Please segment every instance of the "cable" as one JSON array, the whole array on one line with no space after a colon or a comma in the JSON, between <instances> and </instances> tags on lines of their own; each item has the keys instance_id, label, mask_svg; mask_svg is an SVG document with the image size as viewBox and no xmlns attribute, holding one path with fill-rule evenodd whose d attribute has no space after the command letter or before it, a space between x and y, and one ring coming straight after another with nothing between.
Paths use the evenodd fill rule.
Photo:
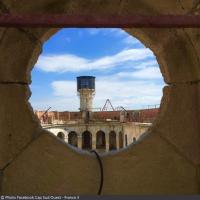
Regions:
<instances>
[{"instance_id":1,"label":"cable","mask_svg":"<svg viewBox=\"0 0 200 200\"><path fill-rule=\"evenodd\" d=\"M99 163L100 169L101 178L100 181L100 186L97 194L100 195L101 195L103 184L104 179L103 174L103 165L101 159L99 155L95 150L92 150L89 152L94 153L95 153L97 159Z\"/></svg>"}]
</instances>

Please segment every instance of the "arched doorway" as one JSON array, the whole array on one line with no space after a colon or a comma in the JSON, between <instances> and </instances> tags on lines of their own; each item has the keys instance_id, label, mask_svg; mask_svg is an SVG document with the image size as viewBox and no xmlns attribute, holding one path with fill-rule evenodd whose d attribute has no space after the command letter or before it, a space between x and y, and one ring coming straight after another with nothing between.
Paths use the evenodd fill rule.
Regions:
<instances>
[{"instance_id":1,"label":"arched doorway","mask_svg":"<svg viewBox=\"0 0 200 200\"><path fill-rule=\"evenodd\" d=\"M120 130L119 135L119 148L123 148L123 134Z\"/></svg>"},{"instance_id":2,"label":"arched doorway","mask_svg":"<svg viewBox=\"0 0 200 200\"><path fill-rule=\"evenodd\" d=\"M113 131L111 131L109 135L109 150L115 150L116 148L116 133Z\"/></svg>"},{"instance_id":3,"label":"arched doorway","mask_svg":"<svg viewBox=\"0 0 200 200\"><path fill-rule=\"evenodd\" d=\"M96 137L96 148L99 149L105 149L106 148L105 137L105 133L102 131L98 131Z\"/></svg>"},{"instance_id":4,"label":"arched doorway","mask_svg":"<svg viewBox=\"0 0 200 200\"><path fill-rule=\"evenodd\" d=\"M77 147L78 143L77 133L73 131L71 131L68 135L68 143L76 147Z\"/></svg>"},{"instance_id":5,"label":"arched doorway","mask_svg":"<svg viewBox=\"0 0 200 200\"><path fill-rule=\"evenodd\" d=\"M137 142L136 141L136 137L133 137L133 143Z\"/></svg>"},{"instance_id":6,"label":"arched doorway","mask_svg":"<svg viewBox=\"0 0 200 200\"><path fill-rule=\"evenodd\" d=\"M89 131L85 131L82 135L82 148L85 149L91 149L92 147L92 135Z\"/></svg>"},{"instance_id":7,"label":"arched doorway","mask_svg":"<svg viewBox=\"0 0 200 200\"><path fill-rule=\"evenodd\" d=\"M125 137L125 146L128 146L128 139L126 134Z\"/></svg>"},{"instance_id":8,"label":"arched doorway","mask_svg":"<svg viewBox=\"0 0 200 200\"><path fill-rule=\"evenodd\" d=\"M59 132L57 135L57 137L61 139L61 140L65 140L65 134L63 132Z\"/></svg>"}]
</instances>

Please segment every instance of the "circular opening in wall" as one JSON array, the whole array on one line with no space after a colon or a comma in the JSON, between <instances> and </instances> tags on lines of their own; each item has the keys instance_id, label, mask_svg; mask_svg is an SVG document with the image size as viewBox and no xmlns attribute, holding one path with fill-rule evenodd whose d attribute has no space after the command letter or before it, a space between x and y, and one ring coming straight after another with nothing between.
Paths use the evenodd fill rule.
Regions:
<instances>
[{"instance_id":1,"label":"circular opening in wall","mask_svg":"<svg viewBox=\"0 0 200 200\"><path fill-rule=\"evenodd\" d=\"M157 61L152 51L144 46L141 42L121 29L105 28L70 28L66 29L61 29L46 42L43 47L43 52L40 56L32 72L32 86L31 84L32 95L30 101L39 120L43 128L47 130L72 147L78 148L86 151L94 149L101 153L123 149L142 138L143 134L151 126L159 111L159 105L162 94L162 90L164 83Z\"/></svg>"}]
</instances>

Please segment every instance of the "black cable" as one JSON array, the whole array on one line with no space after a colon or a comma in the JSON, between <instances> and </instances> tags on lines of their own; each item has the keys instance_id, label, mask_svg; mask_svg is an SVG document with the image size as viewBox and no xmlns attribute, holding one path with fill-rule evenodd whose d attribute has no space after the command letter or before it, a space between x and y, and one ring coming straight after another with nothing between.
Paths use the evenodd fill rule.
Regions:
<instances>
[{"instance_id":1,"label":"black cable","mask_svg":"<svg viewBox=\"0 0 200 200\"><path fill-rule=\"evenodd\" d=\"M103 184L104 179L103 174L103 165L101 159L99 155L95 150L94 150L89 151L92 153L96 153L95 154L99 163L100 169L101 178L100 181L100 186L97 194L100 195L101 195Z\"/></svg>"}]
</instances>

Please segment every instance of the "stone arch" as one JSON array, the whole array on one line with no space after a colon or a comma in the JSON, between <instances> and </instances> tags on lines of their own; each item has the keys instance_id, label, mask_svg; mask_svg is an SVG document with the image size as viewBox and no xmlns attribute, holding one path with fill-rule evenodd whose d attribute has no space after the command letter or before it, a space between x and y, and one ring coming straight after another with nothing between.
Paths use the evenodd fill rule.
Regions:
<instances>
[{"instance_id":1,"label":"stone arch","mask_svg":"<svg viewBox=\"0 0 200 200\"><path fill-rule=\"evenodd\" d=\"M125 136L125 146L128 146L128 137L126 133Z\"/></svg>"},{"instance_id":2,"label":"stone arch","mask_svg":"<svg viewBox=\"0 0 200 200\"><path fill-rule=\"evenodd\" d=\"M85 149L92 149L92 136L91 132L87 131L86 131L82 133L82 148Z\"/></svg>"},{"instance_id":3,"label":"stone arch","mask_svg":"<svg viewBox=\"0 0 200 200\"><path fill-rule=\"evenodd\" d=\"M105 132L104 132L100 130L100 132L99 130L96 134L96 148L99 149L105 149L106 147L106 143Z\"/></svg>"},{"instance_id":4,"label":"stone arch","mask_svg":"<svg viewBox=\"0 0 200 200\"><path fill-rule=\"evenodd\" d=\"M57 137L61 139L61 140L65 140L65 134L62 132L58 132L57 135Z\"/></svg>"},{"instance_id":5,"label":"stone arch","mask_svg":"<svg viewBox=\"0 0 200 200\"><path fill-rule=\"evenodd\" d=\"M137 142L136 141L136 137L133 137L133 143Z\"/></svg>"},{"instance_id":6,"label":"stone arch","mask_svg":"<svg viewBox=\"0 0 200 200\"><path fill-rule=\"evenodd\" d=\"M120 187L120 194L195 194L199 193L196 171L200 164L199 127L199 112L198 108L200 71L199 66L199 29L156 29L135 28L125 30L140 39L146 46L151 48L155 54L160 65L162 74L169 85L164 88L164 94L161 105L159 118L149 132L150 136L141 145L139 150L140 168L127 169L129 175L137 178L130 178L127 183L134 186L128 189L123 178L116 182L114 188L111 180L105 190L105 194L119 194ZM1 91L2 95L0 101L6 109L1 109L1 117L6 113L14 123L10 123L6 118L2 118L0 149L1 147L0 165L4 175L2 182L2 194L25 192L34 194L45 193L57 194L56 185L62 183L64 189L59 189L60 193L72 192L76 194L95 194L93 177L95 173L93 165L86 165L89 161L93 164L92 160L74 154L73 156L67 151L61 157L66 165L61 165L55 159L57 150L61 152L65 151L64 147L44 132L39 125L28 102L30 95L28 85L30 81L30 71L37 59L41 49L41 43L48 39L57 29L36 28L16 29L11 28L0 30L1 45L0 54L2 66L0 70ZM192 13L196 8L193 2L198 1L168 1L164 4L156 0L130 1L108 1L104 4L100 1L58 1L54 0L34 1L28 4L23 0L20 4L16 1L3 1L10 11L32 13L36 11L40 13L54 13L83 14L92 13L99 14L120 13L120 15L139 14L157 15L162 14L179 14ZM66 166L72 171L76 170L67 165L70 158L72 162L79 160L81 166L87 166L84 172L89 178L85 180L85 185L73 178L74 173L66 175ZM54 178L54 184L46 188L42 183L40 188L36 187L41 181L41 175L45 180L53 170L58 174ZM44 150L46 142L52 145L52 158L47 155L35 157L33 162L32 156L36 155L39 149ZM111 163L113 173L117 173L121 168L121 160L110 157L104 161ZM136 186L142 184L138 174L144 176L148 186L141 189ZM163 170L162 163L172 162L169 169ZM136 155L130 147L129 152L124 152L124 156ZM133 165L134 160L128 158L126 165ZM158 170L164 173L160 180L157 174ZM83 171L75 171L77 176L81 176ZM37 176L33 177L30 172L37 171ZM7 137L11 131L13 133L11 139ZM159 162L161 167L155 164L155 158ZM40 142L32 142L36 137ZM59 172L55 171L55 167L59 167ZM144 146L147 151L141 151ZM73 188L80 188L79 192ZM29 144L29 148L23 149ZM10 159L16 161L10 163ZM71 180L70 184L65 180ZM9 167L5 167L9 162ZM177 170L180 166L182 170ZM20 185L16 180L20 180ZM152 145L157 143L161 145ZM19 155L15 160L16 155Z\"/></svg>"},{"instance_id":7,"label":"stone arch","mask_svg":"<svg viewBox=\"0 0 200 200\"><path fill-rule=\"evenodd\" d=\"M156 57L160 67L160 69L166 83L171 84L177 83L192 82L200 79L199 63L200 57L196 51L197 48L193 42L193 40L198 34L197 30L189 33L181 29L157 29L153 28L149 29L141 28L130 28L128 29L123 29L131 35L138 38L145 46L151 49L154 53ZM175 115L171 118L170 113L175 109L173 104L171 104L172 100L166 102L166 99L173 99L174 103L178 97L174 95L181 90L189 90L185 88L180 85L179 84L179 88L171 88L168 86L165 87L163 91L164 92L160 108L160 113L157 118L161 117L161 120L156 120L154 124L157 124L156 129L165 126L165 117L169 116L169 123L173 124L178 119ZM56 33L60 29L54 29L50 28L40 32L40 41L43 42ZM177 141L180 141L182 137L182 130L181 132L178 127L175 133L178 137L176 142L181 151L184 151L187 155L188 158L191 158L191 154L189 155L189 150L186 151L185 146L187 144L181 144ZM31 51L31 59L32 63L35 63L39 55L38 50L38 45L34 47L34 51ZM165 134L166 139L170 140L173 144L175 141L168 130ZM149 11L154 13L154 11L150 11L148 5L145 9L144 3L141 8ZM192 138L189 142L187 139L188 147L192 145ZM30 76L30 71L31 67L25 69L29 72L29 78ZM196 143L195 146L200 151L200 146ZM193 137L197 137L198 134L195 132ZM27 78L25 82L29 81L31 80ZM186 135L190 134L188 129ZM24 74L24 71L21 71L20 74ZM188 55L183 57L183 54ZM158 13L161 11L157 11L157 15ZM198 124L195 125L198 127ZM153 131L153 128L150 130ZM37 31L35 34L37 35ZM14 37L15 35L11 36Z\"/></svg>"},{"instance_id":8,"label":"stone arch","mask_svg":"<svg viewBox=\"0 0 200 200\"><path fill-rule=\"evenodd\" d=\"M156 57L160 67L161 72L166 83L170 84L179 83L187 83L195 81L200 79L200 72L199 68L200 62L199 63L200 57L196 50L198 48L193 41L198 35L198 31L188 32L182 29L157 29L153 28L149 29L141 28L130 28L128 29L123 29L131 35L137 38L147 47L151 49ZM189 87L181 87L184 85L179 85L179 87L164 86L163 95L160 108L160 112L157 118L161 118L154 122L156 129L162 129L162 127L169 128L165 126L166 119L169 119L169 123L173 124L179 119L181 120L183 117L180 111L180 117L171 116L171 113L176 109L177 111L176 104L171 103L180 100L176 100L181 97L177 96L177 92L186 91L190 90L191 94L195 98L193 94ZM189 150L186 151L185 146L187 142L188 147L193 146L193 142L192 137L183 144L179 143L182 137L182 131L179 130L177 125L174 132L177 136L177 141L174 141L174 137L170 134L170 130L165 132L164 136L168 140L173 143L175 142L178 146L177 148L186 153L189 160L194 153L189 153ZM49 29L42 33L42 38L48 39L52 35L58 30L53 29ZM200 152L200 148L196 141L195 146ZM185 131L185 135L190 135L189 131L186 126L187 134ZM194 131L194 137L198 137L198 133ZM178 110L182 110L184 106L183 107L179 104L180 108ZM194 126L198 127L197 122ZM151 131L157 131L152 128ZM148 10L150 8L144 8ZM158 14L161 11L157 11ZM182 56L183 54L188 56ZM192 124L192 121L188 122ZM175 123L179 125L179 122ZM170 102L168 101L170 98Z\"/></svg>"},{"instance_id":9,"label":"stone arch","mask_svg":"<svg viewBox=\"0 0 200 200\"><path fill-rule=\"evenodd\" d=\"M123 148L123 134L120 130L119 135L119 148Z\"/></svg>"},{"instance_id":10,"label":"stone arch","mask_svg":"<svg viewBox=\"0 0 200 200\"><path fill-rule=\"evenodd\" d=\"M109 150L115 150L117 147L116 141L117 143L116 136L116 132L115 131L111 131L109 134Z\"/></svg>"},{"instance_id":11,"label":"stone arch","mask_svg":"<svg viewBox=\"0 0 200 200\"><path fill-rule=\"evenodd\" d=\"M75 131L71 131L70 133L69 131L68 138L68 143L76 147L78 146L78 137L76 132Z\"/></svg>"},{"instance_id":12,"label":"stone arch","mask_svg":"<svg viewBox=\"0 0 200 200\"><path fill-rule=\"evenodd\" d=\"M50 128L44 128L47 130L52 133L56 136L57 136L57 138L59 133L59 138L65 141L66 142L67 142L68 134L68 133L65 129L56 127L52 128L54 127Z\"/></svg>"}]
</instances>

